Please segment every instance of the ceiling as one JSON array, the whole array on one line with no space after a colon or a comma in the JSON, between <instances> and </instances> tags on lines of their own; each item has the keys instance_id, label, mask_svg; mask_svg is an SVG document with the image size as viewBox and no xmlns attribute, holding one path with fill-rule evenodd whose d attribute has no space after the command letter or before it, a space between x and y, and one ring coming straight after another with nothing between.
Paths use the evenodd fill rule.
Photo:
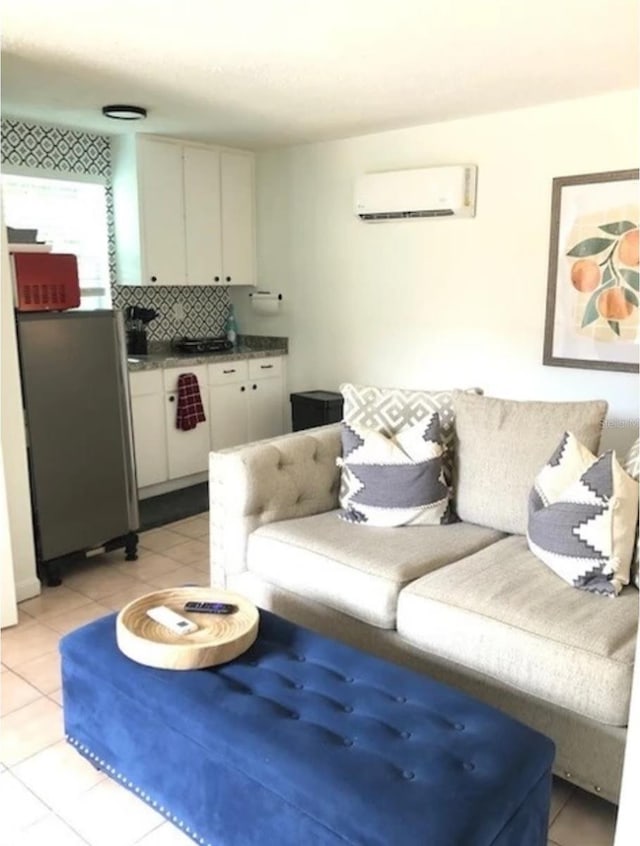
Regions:
<instances>
[{"instance_id":1,"label":"ceiling","mask_svg":"<svg viewBox=\"0 0 640 846\"><path fill-rule=\"evenodd\" d=\"M89 0L4 0L2 7L2 114L8 116L105 133L141 131L257 149L351 136L638 87L639 0L419 0ZM128 103L147 107L150 116L143 123L127 124L102 117L100 109L106 103Z\"/></svg>"}]
</instances>

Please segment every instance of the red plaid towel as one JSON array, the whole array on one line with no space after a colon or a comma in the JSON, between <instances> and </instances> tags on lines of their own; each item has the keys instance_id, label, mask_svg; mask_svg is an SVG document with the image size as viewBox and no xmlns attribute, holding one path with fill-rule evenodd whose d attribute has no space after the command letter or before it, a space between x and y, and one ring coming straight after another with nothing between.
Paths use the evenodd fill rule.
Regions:
<instances>
[{"instance_id":1,"label":"red plaid towel","mask_svg":"<svg viewBox=\"0 0 640 846\"><path fill-rule=\"evenodd\" d=\"M192 373L182 374L178 377L178 397L176 421L176 427L181 430L186 431L193 429L200 422L204 422L206 419L200 394L199 385L196 375Z\"/></svg>"}]
</instances>

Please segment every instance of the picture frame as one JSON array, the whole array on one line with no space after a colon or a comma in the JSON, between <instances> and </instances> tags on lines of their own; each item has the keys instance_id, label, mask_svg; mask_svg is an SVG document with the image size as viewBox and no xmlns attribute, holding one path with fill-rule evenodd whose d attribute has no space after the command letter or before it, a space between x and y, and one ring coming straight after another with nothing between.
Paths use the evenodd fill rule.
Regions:
<instances>
[{"instance_id":1,"label":"picture frame","mask_svg":"<svg viewBox=\"0 0 640 846\"><path fill-rule=\"evenodd\" d=\"M551 220L543 361L543 365L639 373L640 293L639 289L638 240L640 218L639 169L632 169L553 178Z\"/></svg>"}]
</instances>

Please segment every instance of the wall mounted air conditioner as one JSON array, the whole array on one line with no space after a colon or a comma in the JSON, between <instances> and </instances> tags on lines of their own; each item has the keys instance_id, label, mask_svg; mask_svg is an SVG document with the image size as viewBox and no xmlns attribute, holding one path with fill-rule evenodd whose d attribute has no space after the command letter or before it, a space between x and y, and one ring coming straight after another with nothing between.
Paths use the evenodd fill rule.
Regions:
<instances>
[{"instance_id":1,"label":"wall mounted air conditioner","mask_svg":"<svg viewBox=\"0 0 640 846\"><path fill-rule=\"evenodd\" d=\"M383 221L431 217L473 217L475 212L477 166L473 165L459 165L383 172L365 174L357 180L355 192L355 213L364 221Z\"/></svg>"}]
</instances>

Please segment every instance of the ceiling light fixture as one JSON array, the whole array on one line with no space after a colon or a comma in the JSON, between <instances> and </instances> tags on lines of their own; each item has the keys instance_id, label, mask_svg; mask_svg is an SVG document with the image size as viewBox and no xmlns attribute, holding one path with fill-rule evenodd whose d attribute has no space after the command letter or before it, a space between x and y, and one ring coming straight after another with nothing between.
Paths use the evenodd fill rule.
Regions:
<instances>
[{"instance_id":1,"label":"ceiling light fixture","mask_svg":"<svg viewBox=\"0 0 640 846\"><path fill-rule=\"evenodd\" d=\"M104 116L114 119L125 120L137 120L146 118L147 114L147 110L141 107L128 105L108 105L101 108Z\"/></svg>"}]
</instances>

